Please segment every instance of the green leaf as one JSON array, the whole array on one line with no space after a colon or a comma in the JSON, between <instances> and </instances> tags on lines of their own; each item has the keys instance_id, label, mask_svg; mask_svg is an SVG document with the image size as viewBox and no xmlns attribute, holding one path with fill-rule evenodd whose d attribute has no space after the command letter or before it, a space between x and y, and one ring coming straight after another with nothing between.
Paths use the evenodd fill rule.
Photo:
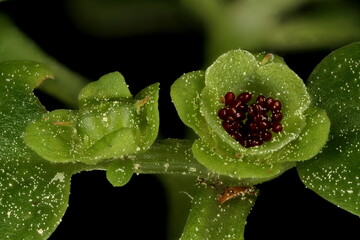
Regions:
<instances>
[{"instance_id":1,"label":"green leaf","mask_svg":"<svg viewBox=\"0 0 360 240\"><path fill-rule=\"evenodd\" d=\"M91 83L82 90L79 96L80 108L78 111L72 110L56 110L46 114L29 125L26 130L24 138L27 145L45 159L55 162L82 162L88 164L96 164L103 160L113 158L119 158L123 156L148 149L157 137L159 124L158 103L158 98L159 84L154 84L149 86L143 90L133 99L121 74L114 72L106 75L96 82Z\"/></svg>"},{"instance_id":2,"label":"green leaf","mask_svg":"<svg viewBox=\"0 0 360 240\"><path fill-rule=\"evenodd\" d=\"M70 177L77 166L73 165L55 165L43 160L25 145L21 136L28 123L40 117L45 111L32 92L33 88L37 86L44 80L53 76L47 67L37 63L21 61L0 62L0 93L2 97L0 104L0 114L2 123L0 129L0 239L29 239L36 240L47 239L59 223L67 207L69 193Z\"/></svg>"},{"instance_id":3,"label":"green leaf","mask_svg":"<svg viewBox=\"0 0 360 240\"><path fill-rule=\"evenodd\" d=\"M360 215L360 204L359 200L360 192L359 182L360 170L360 163L359 165L360 153L359 149L360 143L360 64L360 42L356 42L339 49L327 56L314 70L309 79L308 88L314 104L319 107L326 110L331 122L330 135L329 140L322 152L311 161L307 161L298 165L298 171L301 178L305 185L327 200L356 215Z\"/></svg>"},{"instance_id":4,"label":"green leaf","mask_svg":"<svg viewBox=\"0 0 360 240\"><path fill-rule=\"evenodd\" d=\"M246 223L246 219L255 201L257 196L248 194L241 195L220 205L217 199L222 192L223 191L216 186L214 187L203 183L198 183L196 186L196 194L193 199L193 204L183 233L180 239L182 240L201 239L223 239L244 240L244 231Z\"/></svg>"}]
</instances>

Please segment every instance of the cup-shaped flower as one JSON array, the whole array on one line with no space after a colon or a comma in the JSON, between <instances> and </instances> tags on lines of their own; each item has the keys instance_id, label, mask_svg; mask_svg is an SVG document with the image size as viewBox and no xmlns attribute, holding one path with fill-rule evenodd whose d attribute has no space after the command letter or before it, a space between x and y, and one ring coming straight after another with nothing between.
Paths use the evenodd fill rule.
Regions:
<instances>
[{"instance_id":1,"label":"cup-shaped flower","mask_svg":"<svg viewBox=\"0 0 360 240\"><path fill-rule=\"evenodd\" d=\"M171 96L178 113L183 122L195 131L200 138L195 141L192 148L193 153L197 160L209 169L217 173L241 179L245 182L252 183L258 183L277 176L286 170L294 166L296 162L310 159L318 153L327 141L329 130L329 119L324 111L311 105L311 100L304 83L285 63L282 58L271 54L255 54L242 50L233 50L222 55L205 71L197 71L185 74L176 81L171 88Z\"/></svg>"},{"instance_id":2,"label":"cup-shaped flower","mask_svg":"<svg viewBox=\"0 0 360 240\"><path fill-rule=\"evenodd\" d=\"M122 75L117 72L113 72L102 77L97 81L89 84L79 93L79 110L57 110L44 114L42 118L28 125L24 137L25 143L42 157L50 161L57 162L74 162L78 161L89 164L95 164L104 159L118 158L127 155L146 150L151 146L157 136L159 126L158 97L159 86L157 83L149 86L133 97L128 88Z\"/></svg>"}]
</instances>

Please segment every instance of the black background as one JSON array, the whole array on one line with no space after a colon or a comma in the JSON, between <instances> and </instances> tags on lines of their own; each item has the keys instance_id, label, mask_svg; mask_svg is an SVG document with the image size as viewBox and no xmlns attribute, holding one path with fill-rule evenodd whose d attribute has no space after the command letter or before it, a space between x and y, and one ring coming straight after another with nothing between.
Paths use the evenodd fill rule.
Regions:
<instances>
[{"instance_id":1,"label":"black background","mask_svg":"<svg viewBox=\"0 0 360 240\"><path fill-rule=\"evenodd\" d=\"M134 94L153 82L160 82L161 86L160 102L161 136L183 138L183 125L177 116L169 96L169 86L183 73L203 68L204 38L201 26L176 34L161 33L111 39L99 38L84 33L73 24L62 1L11 1L3 3L0 6L26 34L36 41L46 52L75 71L80 73L89 79L95 80L107 73L114 71L121 71ZM115 188L106 180L105 172L94 171L80 173L73 176L68 209L61 223L49 240L84 239L166 239L167 207L164 190L159 180L154 176L145 175L135 176L125 187ZM331 204L304 187L299 179L295 170L290 170L277 179L259 186L261 194L249 217L245 235L245 240L266 239L358 239L359 218ZM305 52L280 53L293 70L305 79L320 60L331 51ZM49 110L65 107L60 103L38 92L40 99Z\"/></svg>"}]
</instances>

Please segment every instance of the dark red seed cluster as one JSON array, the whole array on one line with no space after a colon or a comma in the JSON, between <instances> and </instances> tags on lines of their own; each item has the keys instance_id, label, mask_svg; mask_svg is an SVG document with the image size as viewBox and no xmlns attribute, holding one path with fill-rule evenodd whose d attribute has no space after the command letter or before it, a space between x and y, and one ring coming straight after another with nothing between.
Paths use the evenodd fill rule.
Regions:
<instances>
[{"instance_id":1,"label":"dark red seed cluster","mask_svg":"<svg viewBox=\"0 0 360 240\"><path fill-rule=\"evenodd\" d=\"M223 100L226 106L218 111L218 117L223 120L222 123L223 128L236 140L243 146L247 148L261 145L265 142L271 140L272 136L272 133L278 133L282 131L283 127L280 122L283 117L281 110L282 107L281 102L270 97L268 98L262 95L257 96L256 102L249 104L249 103L252 98L252 94L248 92L244 92L237 96L237 98L233 92L229 92L225 94Z\"/></svg>"}]
</instances>

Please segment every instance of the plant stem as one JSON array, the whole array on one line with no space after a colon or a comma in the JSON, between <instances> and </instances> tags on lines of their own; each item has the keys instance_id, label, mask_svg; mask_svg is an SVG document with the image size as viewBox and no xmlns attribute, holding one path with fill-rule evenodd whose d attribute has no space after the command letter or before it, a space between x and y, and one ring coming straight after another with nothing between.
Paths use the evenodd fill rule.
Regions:
<instances>
[{"instance_id":1,"label":"plant stem","mask_svg":"<svg viewBox=\"0 0 360 240\"><path fill-rule=\"evenodd\" d=\"M135 173L140 174L176 174L198 176L204 176L215 175L208 170L202 165L193 157L191 149L193 141L191 140L167 139L156 143L147 151L143 153L135 155L129 157L134 163L133 169Z\"/></svg>"},{"instance_id":2,"label":"plant stem","mask_svg":"<svg viewBox=\"0 0 360 240\"><path fill-rule=\"evenodd\" d=\"M135 155L129 156L127 157L133 161L133 172L137 174L173 174L187 176L194 176L200 178L206 179L207 182L219 183L230 186L245 185L253 185L248 181L244 182L242 180L218 174L209 170L196 160L192 153L192 148L193 140L177 139L166 139L155 143L148 151Z\"/></svg>"}]
</instances>

